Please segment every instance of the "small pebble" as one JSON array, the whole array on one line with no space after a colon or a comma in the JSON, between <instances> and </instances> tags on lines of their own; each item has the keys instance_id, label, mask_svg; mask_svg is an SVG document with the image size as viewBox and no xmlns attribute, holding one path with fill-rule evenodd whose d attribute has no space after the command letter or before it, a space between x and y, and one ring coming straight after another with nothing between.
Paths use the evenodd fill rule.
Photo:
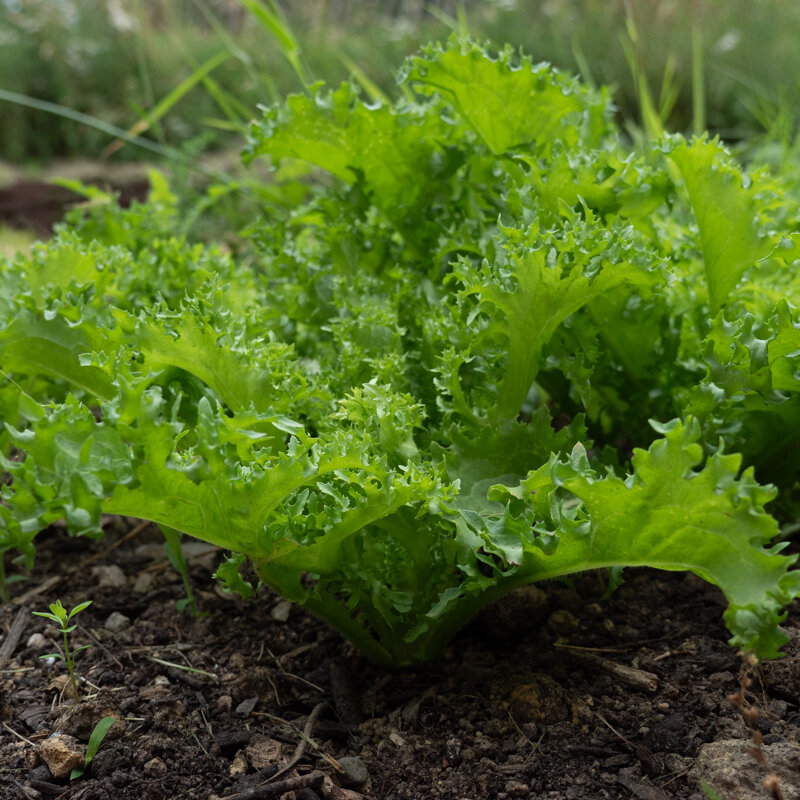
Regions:
<instances>
[{"instance_id":1,"label":"small pebble","mask_svg":"<svg viewBox=\"0 0 800 800\"><path fill-rule=\"evenodd\" d=\"M367 782L368 776L367 769L363 762L360 758L347 756L338 759L338 763L345 770L340 779L344 787L358 788L362 786Z\"/></svg>"},{"instance_id":2,"label":"small pebble","mask_svg":"<svg viewBox=\"0 0 800 800\"><path fill-rule=\"evenodd\" d=\"M130 618L119 612L116 611L111 613L105 622L105 628L112 631L120 631L130 626L131 622Z\"/></svg>"},{"instance_id":3,"label":"small pebble","mask_svg":"<svg viewBox=\"0 0 800 800\"><path fill-rule=\"evenodd\" d=\"M138 575L133 585L133 592L140 594L145 594L152 590L155 582L155 576L151 573L145 572Z\"/></svg>"},{"instance_id":4,"label":"small pebble","mask_svg":"<svg viewBox=\"0 0 800 800\"><path fill-rule=\"evenodd\" d=\"M273 620L284 623L288 621L292 606L292 604L286 601L282 601L277 603L273 609L272 609L270 614Z\"/></svg>"},{"instance_id":5,"label":"small pebble","mask_svg":"<svg viewBox=\"0 0 800 800\"><path fill-rule=\"evenodd\" d=\"M248 698L238 704L235 709L235 713L245 716L249 715L254 709L258 701L258 696L254 697Z\"/></svg>"},{"instance_id":6,"label":"small pebble","mask_svg":"<svg viewBox=\"0 0 800 800\"><path fill-rule=\"evenodd\" d=\"M97 566L92 569L92 576L96 578L98 588L118 589L123 588L128 584L125 575L118 565L109 565L107 566Z\"/></svg>"},{"instance_id":7,"label":"small pebble","mask_svg":"<svg viewBox=\"0 0 800 800\"><path fill-rule=\"evenodd\" d=\"M47 645L47 641L43 634L39 633L33 633L28 639L26 643L27 648L36 649L40 649Z\"/></svg>"},{"instance_id":8,"label":"small pebble","mask_svg":"<svg viewBox=\"0 0 800 800\"><path fill-rule=\"evenodd\" d=\"M389 734L389 740L398 747L404 747L406 743L404 738L397 732L394 731Z\"/></svg>"}]
</instances>

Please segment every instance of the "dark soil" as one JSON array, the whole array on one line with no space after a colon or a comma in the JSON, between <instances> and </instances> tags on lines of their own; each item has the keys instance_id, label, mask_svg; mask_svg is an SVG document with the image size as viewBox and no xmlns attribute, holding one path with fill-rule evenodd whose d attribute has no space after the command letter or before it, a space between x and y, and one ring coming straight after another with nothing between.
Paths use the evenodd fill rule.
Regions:
<instances>
[{"instance_id":1,"label":"dark soil","mask_svg":"<svg viewBox=\"0 0 800 800\"><path fill-rule=\"evenodd\" d=\"M38 237L45 238L51 236L54 225L62 220L67 210L74 205L86 201L83 196L64 187L43 181L25 180L4 188L0 188L0 223L16 228L32 230ZM118 194L120 206L127 207L134 199L143 201L149 189L149 182L144 179L106 187Z\"/></svg>"},{"instance_id":2,"label":"dark soil","mask_svg":"<svg viewBox=\"0 0 800 800\"><path fill-rule=\"evenodd\" d=\"M193 542L191 574L201 614L194 618L175 609L183 594L181 580L168 564L153 527L124 538L132 523L111 519L105 539L73 539L55 530L38 537L38 561L29 581L11 584L16 599L2 609L0 652L0 798L159 800L165 798L412 799L545 798L556 800L704 798L696 773L714 782L715 758L695 759L716 740L742 745L732 766L734 792L722 797L769 797L761 787L767 768L746 751L752 733L726 697L739 689L740 661L727 644L719 592L690 575L630 570L625 584L607 600L601 575L589 575L571 587L558 584L530 588L493 607L454 640L443 661L428 668L394 673L375 667L314 618L265 591L256 602L224 597L209 576L219 554ZM753 725L763 735L764 751L796 746L800 733L800 646L795 614L788 658L757 671L748 697L760 711ZM55 629L29 611L46 609L58 597L68 607L89 598L94 604L78 616L73 643L94 645L75 658L83 695L78 706L69 699L64 666L39 660L59 645ZM117 719L86 774L73 781L54 777L39 755L44 742L59 733L68 750L85 746L95 722L109 714ZM795 797L791 776L782 786L787 798ZM754 780L752 793L735 787ZM297 763L277 775L298 754Z\"/></svg>"}]
</instances>

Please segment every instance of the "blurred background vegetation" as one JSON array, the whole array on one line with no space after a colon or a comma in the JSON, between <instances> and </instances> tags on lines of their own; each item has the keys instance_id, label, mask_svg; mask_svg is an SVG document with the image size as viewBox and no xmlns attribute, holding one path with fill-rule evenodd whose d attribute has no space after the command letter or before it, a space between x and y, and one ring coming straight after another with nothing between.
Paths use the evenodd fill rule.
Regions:
<instances>
[{"instance_id":1,"label":"blurred background vegetation","mask_svg":"<svg viewBox=\"0 0 800 800\"><path fill-rule=\"evenodd\" d=\"M41 164L55 157L152 158L152 152L114 140L108 133L74 120L81 113L148 139L156 145L196 153L239 145L245 120L258 114L256 107L303 88L302 78L336 83L355 74L367 91L394 93L394 75L403 58L427 41L444 38L454 29L500 46L507 42L591 82L610 85L624 124L637 125L650 109L668 129L689 132L707 128L731 142L756 137L786 144L795 141L800 101L800 1L791 0L460 0L287 0L279 6L274 0L0 0L0 160Z\"/></svg>"}]
</instances>

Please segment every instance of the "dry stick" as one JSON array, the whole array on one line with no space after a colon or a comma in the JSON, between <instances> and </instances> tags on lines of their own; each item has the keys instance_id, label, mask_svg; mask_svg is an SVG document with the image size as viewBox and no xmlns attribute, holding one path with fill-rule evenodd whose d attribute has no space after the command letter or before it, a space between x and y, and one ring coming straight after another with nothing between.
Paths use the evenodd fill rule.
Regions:
<instances>
[{"instance_id":1,"label":"dry stick","mask_svg":"<svg viewBox=\"0 0 800 800\"><path fill-rule=\"evenodd\" d=\"M321 786L326 776L320 771L315 771L305 775L287 779L264 785L248 788L237 794L228 796L223 800L265 800L265 798L277 797L285 793L309 787Z\"/></svg>"},{"instance_id":2,"label":"dry stick","mask_svg":"<svg viewBox=\"0 0 800 800\"><path fill-rule=\"evenodd\" d=\"M571 656L596 666L603 671L634 689L650 692L655 692L658 688L660 681L659 677L653 673L638 669L603 658L587 652L570 652Z\"/></svg>"},{"instance_id":3,"label":"dry stick","mask_svg":"<svg viewBox=\"0 0 800 800\"><path fill-rule=\"evenodd\" d=\"M2 726L12 734L24 742L32 746L36 746L34 742L20 734L11 728L7 723L3 722Z\"/></svg>"},{"instance_id":4,"label":"dry stick","mask_svg":"<svg viewBox=\"0 0 800 800\"><path fill-rule=\"evenodd\" d=\"M108 555L125 542L141 533L154 523L146 520L138 524L122 537L99 553L92 556L84 560L81 565L82 569Z\"/></svg>"},{"instance_id":5,"label":"dry stick","mask_svg":"<svg viewBox=\"0 0 800 800\"><path fill-rule=\"evenodd\" d=\"M285 677L304 684L324 695L325 690L321 687L302 677L287 671L283 664L284 659L288 659L294 655L317 647L316 643L309 645L304 645L286 654L277 657L271 650L267 650L280 672L281 677ZM262 653L260 652L257 661L260 661Z\"/></svg>"},{"instance_id":6,"label":"dry stick","mask_svg":"<svg viewBox=\"0 0 800 800\"><path fill-rule=\"evenodd\" d=\"M311 736L312 732L320 713L327 703L323 701L315 706L305 723L301 736L301 739L287 765L279 770L264 783L271 783L295 767L303 757L307 744L312 741Z\"/></svg>"},{"instance_id":7,"label":"dry stick","mask_svg":"<svg viewBox=\"0 0 800 800\"><path fill-rule=\"evenodd\" d=\"M12 598L11 602L17 605L26 605L32 599L39 595L47 592L61 582L61 576L54 576L29 590L17 598Z\"/></svg>"},{"instance_id":8,"label":"dry stick","mask_svg":"<svg viewBox=\"0 0 800 800\"><path fill-rule=\"evenodd\" d=\"M22 797L33 799L31 798L41 797L41 794L37 791L29 789L23 785L13 777L9 777L8 780L14 784L22 793Z\"/></svg>"},{"instance_id":9,"label":"dry stick","mask_svg":"<svg viewBox=\"0 0 800 800\"><path fill-rule=\"evenodd\" d=\"M92 640L94 644L98 647L119 666L120 670L124 670L124 666L122 664L92 633L79 623L76 623L79 631Z\"/></svg>"},{"instance_id":10,"label":"dry stick","mask_svg":"<svg viewBox=\"0 0 800 800\"><path fill-rule=\"evenodd\" d=\"M13 654L18 644L22 634L30 617L27 607L21 605L10 627L9 631L5 640L0 648L0 669L3 669Z\"/></svg>"}]
</instances>

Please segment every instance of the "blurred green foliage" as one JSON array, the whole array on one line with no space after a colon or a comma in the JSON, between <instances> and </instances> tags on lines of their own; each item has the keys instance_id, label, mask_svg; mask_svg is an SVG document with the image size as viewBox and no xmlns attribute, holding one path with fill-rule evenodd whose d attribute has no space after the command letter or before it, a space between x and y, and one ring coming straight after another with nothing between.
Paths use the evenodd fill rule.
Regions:
<instances>
[{"instance_id":1,"label":"blurred green foliage","mask_svg":"<svg viewBox=\"0 0 800 800\"><path fill-rule=\"evenodd\" d=\"M642 115L639 80L646 79L657 110L671 130L690 130L697 119L697 78L703 80L703 120L708 129L732 141L765 132L774 138L793 139L797 128L796 110L800 105L800 4L792 0L592 0L491 0L487 2L444 0L294 0L281 8L302 50L311 75L330 84L349 78L352 64L381 91L394 90L393 67L427 40L438 39L465 22L473 37L520 46L534 57L580 75L589 83L610 85L624 121L637 124ZM57 103L129 130L218 53L230 56L209 73L212 83L198 80L148 131L147 136L176 147L190 143L194 151L238 142L229 105L242 113L301 88L296 73L254 15L235 0L0 0L0 90ZM0 159L45 161L55 156L100 155L109 143L107 135L59 117L3 100ZM126 159L141 155L128 145L122 151ZM276 3L259 0L258 5L277 10Z\"/></svg>"}]
</instances>

